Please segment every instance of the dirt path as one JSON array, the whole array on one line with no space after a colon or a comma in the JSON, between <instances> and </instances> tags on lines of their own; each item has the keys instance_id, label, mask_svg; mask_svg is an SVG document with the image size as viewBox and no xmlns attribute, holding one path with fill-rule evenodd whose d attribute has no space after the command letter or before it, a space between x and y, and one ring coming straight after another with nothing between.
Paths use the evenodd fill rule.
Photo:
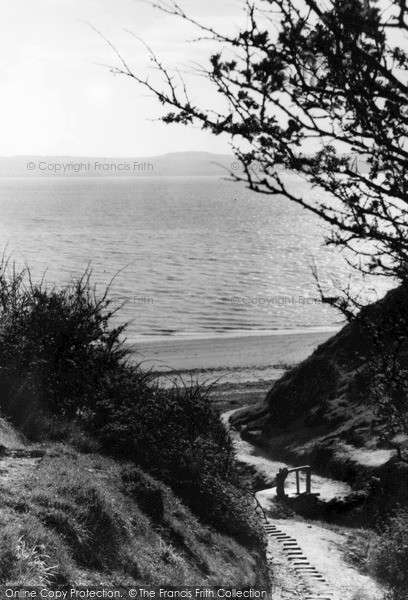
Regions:
<instances>
[{"instance_id":1,"label":"dirt path","mask_svg":"<svg viewBox=\"0 0 408 600\"><path fill-rule=\"evenodd\" d=\"M342 549L346 546L347 532L336 532L317 524L294 518L288 519L268 519L266 529L268 540L268 562L270 563L275 585L273 600L379 600L384 597L382 588L368 576L362 574L345 561ZM267 474L270 479L280 468L292 466L271 459L263 452L242 439L237 432L231 431L239 461L252 465ZM352 490L348 484L312 474L312 491L320 493L320 498L326 500L347 495ZM257 497L267 514L270 507L276 496L275 487L258 492ZM295 482L294 477L284 488L290 497L295 495ZM223 415L225 423L234 411L230 411Z\"/></svg>"},{"instance_id":2,"label":"dirt path","mask_svg":"<svg viewBox=\"0 0 408 600\"><path fill-rule=\"evenodd\" d=\"M368 576L362 574L345 562L341 549L345 542L345 534L338 533L317 525L290 519L268 520L267 528L268 542L268 557L274 574L277 565L280 579L279 584L290 574L289 580L293 580L293 573L297 575L298 586L289 590L284 588L276 592L276 599L298 598L304 600L371 600L380 600L383 596L383 591L379 585Z\"/></svg>"},{"instance_id":3,"label":"dirt path","mask_svg":"<svg viewBox=\"0 0 408 600\"><path fill-rule=\"evenodd\" d=\"M261 449L257 448L248 442L242 439L240 435L235 430L231 430L231 435L233 439L237 457L239 461L247 464L256 466L258 471L264 473L268 479L273 479L279 469L285 467L290 468L294 465L277 461L270 458L267 453ZM344 497L351 493L351 488L348 483L313 474L312 479L312 492L319 494L320 499L325 500ZM296 482L295 475L291 474L285 482L285 492L291 497L295 497L296 487ZM258 499L268 508L268 502L274 497L274 489L270 490L264 490L258 493ZM223 413L223 419L226 424L230 417L237 409ZM302 489L305 489L305 475L301 473L300 478Z\"/></svg>"}]
</instances>

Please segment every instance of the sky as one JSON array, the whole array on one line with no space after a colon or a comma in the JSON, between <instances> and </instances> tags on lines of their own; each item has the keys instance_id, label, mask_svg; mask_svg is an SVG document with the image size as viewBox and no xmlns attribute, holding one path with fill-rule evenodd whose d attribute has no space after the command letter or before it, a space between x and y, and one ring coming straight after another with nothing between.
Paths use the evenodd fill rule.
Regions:
<instances>
[{"instance_id":1,"label":"sky","mask_svg":"<svg viewBox=\"0 0 408 600\"><path fill-rule=\"evenodd\" d=\"M27 155L122 156L153 156L166 153L191 150L230 153L228 137L217 137L196 128L165 124L157 120L165 110L155 99L128 77L113 75L105 65L118 66L118 60L113 50L92 28L90 24L110 40L138 74L155 77L146 49L137 37L149 44L164 64L191 71L192 61L205 65L215 45L212 41L192 42L198 32L191 25L162 13L142 0L2 0L0 4L0 156ZM242 0L180 0L180 5L195 18L222 31L235 31L243 20ZM186 75L193 99L215 102L208 84L202 76Z\"/></svg>"}]
</instances>

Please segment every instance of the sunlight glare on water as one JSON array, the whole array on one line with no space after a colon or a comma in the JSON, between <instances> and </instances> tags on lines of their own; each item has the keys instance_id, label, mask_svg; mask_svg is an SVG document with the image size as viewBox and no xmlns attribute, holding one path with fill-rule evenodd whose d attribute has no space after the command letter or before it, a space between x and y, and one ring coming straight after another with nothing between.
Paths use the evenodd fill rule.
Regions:
<instances>
[{"instance_id":1,"label":"sunlight glare on water","mask_svg":"<svg viewBox=\"0 0 408 600\"><path fill-rule=\"evenodd\" d=\"M164 336L203 336L269 332L274 330L332 326L341 319L335 311L320 303L310 268L311 256L317 263L324 282L331 274L345 281L350 269L336 251L322 247L323 231L316 217L279 196L269 197L253 194L242 185L212 177L78 178L4 179L0 181L0 242L19 264L27 262L37 278L47 269L46 280L53 283L66 282L71 274L81 273L91 262L94 280L101 289L118 272L109 295L119 304L119 297L127 303L120 313L120 320L132 320L127 334L130 339ZM382 297L385 286L377 290Z\"/></svg>"}]
</instances>

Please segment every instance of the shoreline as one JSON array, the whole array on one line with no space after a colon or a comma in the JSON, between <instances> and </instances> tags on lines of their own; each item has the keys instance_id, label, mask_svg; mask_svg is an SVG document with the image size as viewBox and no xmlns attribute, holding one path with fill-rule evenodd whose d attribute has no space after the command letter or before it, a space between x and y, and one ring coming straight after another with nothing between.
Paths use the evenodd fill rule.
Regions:
<instances>
[{"instance_id":1,"label":"shoreline","mask_svg":"<svg viewBox=\"0 0 408 600\"><path fill-rule=\"evenodd\" d=\"M283 333L259 335L192 339L172 339L131 343L130 347L136 359L143 367L159 372L175 371L179 372L220 376L225 380L225 376L236 381L253 381L261 379L276 379L277 372L282 372L286 366L299 363L312 353L316 347L337 333L338 329L320 331L290 331Z\"/></svg>"},{"instance_id":2,"label":"shoreline","mask_svg":"<svg viewBox=\"0 0 408 600\"><path fill-rule=\"evenodd\" d=\"M226 331L222 333L191 333L171 335L167 334L149 335L143 335L127 338L127 341L130 346L136 346L140 344L146 344L164 342L188 342L195 341L227 339L231 340L244 338L277 336L296 335L323 333L337 333L346 323L339 323L331 325L305 327L285 328L279 328L268 330L240 330Z\"/></svg>"}]
</instances>

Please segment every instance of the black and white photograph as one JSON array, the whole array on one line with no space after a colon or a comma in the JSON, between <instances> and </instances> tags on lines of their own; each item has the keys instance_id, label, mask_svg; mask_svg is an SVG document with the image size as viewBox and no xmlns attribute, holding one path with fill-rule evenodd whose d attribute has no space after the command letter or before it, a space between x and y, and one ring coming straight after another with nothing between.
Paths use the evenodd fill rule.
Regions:
<instances>
[{"instance_id":1,"label":"black and white photograph","mask_svg":"<svg viewBox=\"0 0 408 600\"><path fill-rule=\"evenodd\" d=\"M0 0L0 599L49 600L408 600L408 8L406 0Z\"/></svg>"}]
</instances>

